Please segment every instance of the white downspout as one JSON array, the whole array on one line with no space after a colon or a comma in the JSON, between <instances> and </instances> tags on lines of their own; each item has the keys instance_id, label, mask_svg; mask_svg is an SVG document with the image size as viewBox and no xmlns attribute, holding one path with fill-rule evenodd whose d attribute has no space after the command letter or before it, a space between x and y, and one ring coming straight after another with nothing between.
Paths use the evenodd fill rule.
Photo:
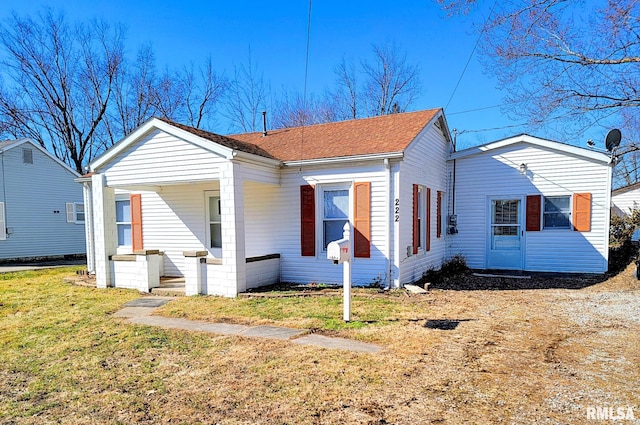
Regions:
<instances>
[{"instance_id":1,"label":"white downspout","mask_svg":"<svg viewBox=\"0 0 640 425\"><path fill-rule=\"evenodd\" d=\"M386 208L386 224L387 222L386 241L387 274L386 288L391 288L393 280L392 278L393 264L391 256L392 250L392 240L393 214L392 212L394 207L393 194L391 187L391 168L389 159L385 158L383 161L386 172L386 185L388 204L388 208Z\"/></svg>"}]
</instances>

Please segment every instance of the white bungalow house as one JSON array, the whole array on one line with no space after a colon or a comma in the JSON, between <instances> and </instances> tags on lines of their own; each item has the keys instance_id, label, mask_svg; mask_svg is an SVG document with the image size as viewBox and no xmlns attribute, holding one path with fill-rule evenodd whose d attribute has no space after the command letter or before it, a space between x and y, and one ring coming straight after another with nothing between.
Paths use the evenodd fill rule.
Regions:
<instances>
[{"instance_id":1,"label":"white bungalow house","mask_svg":"<svg viewBox=\"0 0 640 425\"><path fill-rule=\"evenodd\" d=\"M73 181L80 175L56 158L38 144L29 139L0 141L0 261L19 261L77 255L85 255L84 209L82 188Z\"/></svg>"},{"instance_id":2,"label":"white bungalow house","mask_svg":"<svg viewBox=\"0 0 640 425\"><path fill-rule=\"evenodd\" d=\"M91 173L78 180L84 184L86 202L94 219L86 224L92 240L88 250L89 271L95 271L97 285L134 288L145 291L158 285L160 276L184 276L187 294L203 293L233 296L250 288L279 281L342 283L342 268L327 260L326 247L330 241L341 238L343 225L349 221L354 228L353 284L379 283L395 287L419 279L428 267L438 267L445 258L446 160L452 146L442 109L424 111L226 137L159 119L151 119L90 164Z\"/></svg>"},{"instance_id":3,"label":"white bungalow house","mask_svg":"<svg viewBox=\"0 0 640 425\"><path fill-rule=\"evenodd\" d=\"M90 174L78 180L84 184L86 204L92 206L87 226L91 241L88 251L88 269L95 272L98 287L118 286L146 291L159 284L160 276L184 276L187 294L213 294L234 296L253 287L283 281L306 283L342 283L342 268L327 260L326 244L341 237L345 222L353 227L353 259L351 267L354 284L377 283L394 288L418 280L430 266L437 269L449 255L464 254L472 267L556 271L581 271L599 273L606 271L608 215L600 207L607 204L610 170L606 154L525 136L455 153L442 109L423 111L257 133L222 136L160 119L151 119L92 163ZM520 251L498 258L492 250L506 250L517 245ZM567 266L556 260L582 258ZM538 229L533 227L536 200ZM518 241L506 237L518 234Z\"/></svg>"},{"instance_id":4,"label":"white bungalow house","mask_svg":"<svg viewBox=\"0 0 640 425\"><path fill-rule=\"evenodd\" d=\"M640 183L636 183L613 190L612 192L611 199L611 213L619 216L623 216L631 214L633 210L640 209Z\"/></svg>"},{"instance_id":5,"label":"white bungalow house","mask_svg":"<svg viewBox=\"0 0 640 425\"><path fill-rule=\"evenodd\" d=\"M480 269L500 269L548 272L605 273L608 267L609 214L611 175L610 157L605 153L520 134L514 137L455 152L450 157L451 168L455 174L455 194L451 212L457 217L457 233L448 236L448 255L458 253L464 255L470 267Z\"/></svg>"}]
</instances>

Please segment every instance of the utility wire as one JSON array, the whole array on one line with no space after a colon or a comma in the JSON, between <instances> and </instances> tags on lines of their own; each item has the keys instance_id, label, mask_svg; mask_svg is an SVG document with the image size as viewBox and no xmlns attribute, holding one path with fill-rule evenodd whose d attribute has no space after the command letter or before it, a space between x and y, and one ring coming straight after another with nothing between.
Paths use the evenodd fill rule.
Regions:
<instances>
[{"instance_id":1,"label":"utility wire","mask_svg":"<svg viewBox=\"0 0 640 425\"><path fill-rule=\"evenodd\" d=\"M311 21L312 4L312 0L309 0L308 12L307 33L306 49L304 82L303 97L302 125L301 134L300 159L303 160L304 144L304 131L306 124L307 109L306 105L307 99L307 89L308 73L309 57L310 43Z\"/></svg>"},{"instance_id":2,"label":"utility wire","mask_svg":"<svg viewBox=\"0 0 640 425\"><path fill-rule=\"evenodd\" d=\"M472 58L476 50L481 38L486 31L490 18L493 13L493 10L497 1L493 5L490 9L481 31L479 34L475 44L468 58L461 74L446 105L445 110L447 109L455 94L464 76Z\"/></svg>"}]
</instances>

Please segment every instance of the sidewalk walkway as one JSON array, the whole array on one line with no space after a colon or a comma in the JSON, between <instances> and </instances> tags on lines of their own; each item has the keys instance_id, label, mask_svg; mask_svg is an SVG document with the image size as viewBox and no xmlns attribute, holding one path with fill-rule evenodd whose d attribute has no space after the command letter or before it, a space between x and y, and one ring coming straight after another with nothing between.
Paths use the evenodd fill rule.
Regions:
<instances>
[{"instance_id":1,"label":"sidewalk walkway","mask_svg":"<svg viewBox=\"0 0 640 425\"><path fill-rule=\"evenodd\" d=\"M125 304L123 308L114 314L114 316L128 319L130 323L154 326L170 329L178 329L228 335L233 335L249 337L258 337L270 339L288 340L295 344L315 346L330 349L338 349L350 351L374 354L381 351L381 347L377 345L341 338L328 337L314 334L306 334L308 330L271 326L250 326L220 323L214 323L175 318L169 318L151 315L154 310L175 298L171 297L143 297Z\"/></svg>"}]
</instances>

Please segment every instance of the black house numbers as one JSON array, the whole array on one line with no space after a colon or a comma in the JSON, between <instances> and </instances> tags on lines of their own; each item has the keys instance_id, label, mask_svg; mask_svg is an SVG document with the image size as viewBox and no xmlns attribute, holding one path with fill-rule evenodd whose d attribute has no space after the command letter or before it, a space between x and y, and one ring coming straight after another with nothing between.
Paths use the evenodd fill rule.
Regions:
<instances>
[{"instance_id":1,"label":"black house numbers","mask_svg":"<svg viewBox=\"0 0 640 425\"><path fill-rule=\"evenodd\" d=\"M395 222L399 222L400 215L400 211L399 200L397 197L394 202L394 220Z\"/></svg>"}]
</instances>

